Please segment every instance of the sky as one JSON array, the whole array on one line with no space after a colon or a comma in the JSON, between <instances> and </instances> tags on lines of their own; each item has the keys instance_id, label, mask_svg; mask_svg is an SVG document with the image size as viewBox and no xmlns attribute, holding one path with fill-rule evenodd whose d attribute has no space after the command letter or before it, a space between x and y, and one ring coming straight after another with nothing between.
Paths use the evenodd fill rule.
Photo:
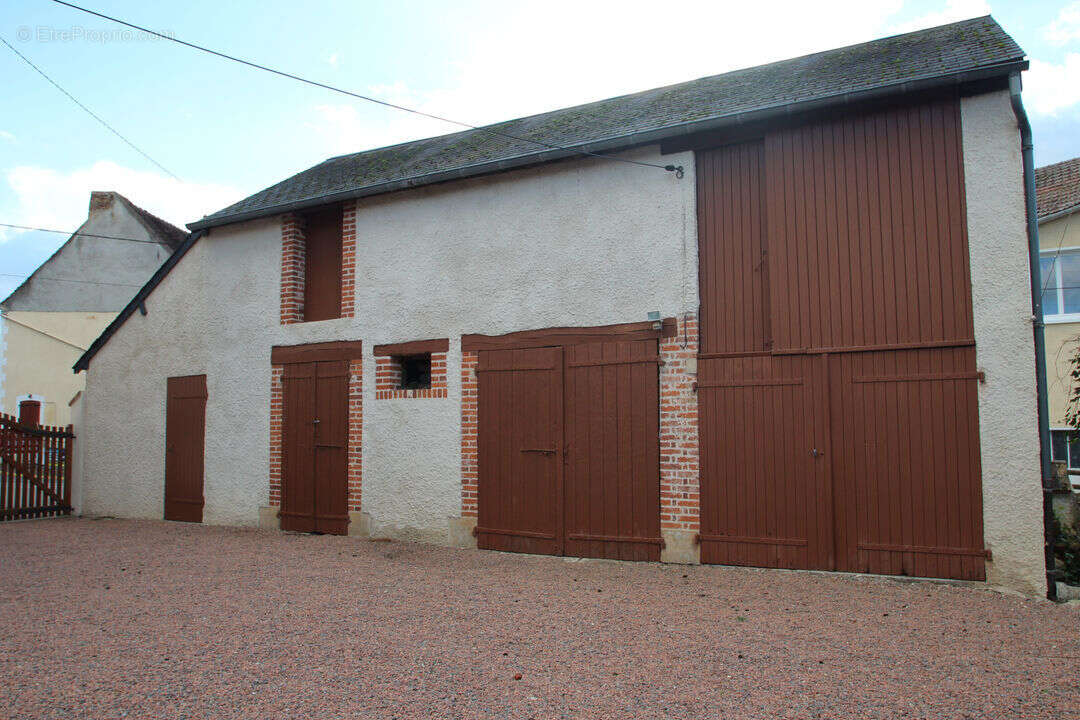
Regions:
<instances>
[{"instance_id":1,"label":"sky","mask_svg":"<svg viewBox=\"0 0 1080 720\"><path fill-rule=\"evenodd\" d=\"M1024 100L1033 121L1037 166L1080 156L1080 1L900 0L645 2L461 0L438 2L190 0L180 3L148 3L135 0L74 0L78 4L166 34L330 84L472 124L484 124L719 73L990 13L1013 36L1032 62L1024 78ZM99 124L9 50L0 44L0 223L73 231L86 218L90 190L116 190L147 210L181 226L333 156L460 129L311 87L137 33L46 0L0 0L0 36L153 160L149 160ZM7 294L65 241L67 235L0 228L0 299Z\"/></svg>"}]
</instances>

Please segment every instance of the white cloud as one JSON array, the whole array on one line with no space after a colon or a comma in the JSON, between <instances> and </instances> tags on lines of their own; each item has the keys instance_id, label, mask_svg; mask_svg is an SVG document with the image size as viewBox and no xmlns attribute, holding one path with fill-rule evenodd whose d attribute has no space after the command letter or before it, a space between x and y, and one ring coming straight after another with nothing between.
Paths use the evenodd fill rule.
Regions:
<instances>
[{"instance_id":1,"label":"white cloud","mask_svg":"<svg viewBox=\"0 0 1080 720\"><path fill-rule=\"evenodd\" d=\"M1068 53L1061 64L1057 64L1031 59L1030 69L1024 76L1024 88L1025 102L1035 114L1055 115L1064 110L1080 103L1080 53Z\"/></svg>"},{"instance_id":2,"label":"white cloud","mask_svg":"<svg viewBox=\"0 0 1080 720\"><path fill-rule=\"evenodd\" d=\"M5 172L5 179L12 192L10 205L5 209L5 221L15 224L62 230L75 230L86 218L91 190L110 190L117 191L142 208L182 228L186 222L190 222L240 199L244 195L238 189L223 185L182 182L156 172L131 169L109 161L100 161L89 167L65 172L38 166L17 166Z\"/></svg>"},{"instance_id":3,"label":"white cloud","mask_svg":"<svg viewBox=\"0 0 1080 720\"><path fill-rule=\"evenodd\" d=\"M467 50L462 58L447 62L450 77L438 89L419 89L408 82L357 89L375 97L477 126L855 43L900 31L890 23L903 4L901 0L868 3L862 0L839 0L825 13L817 3L707 3L693 9L694 22L657 27L655 5L640 3L551 2L543 14L508 3L496 23L480 23L458 44ZM323 103L315 108L307 129L322 137L326 154L341 154L463 129L358 101ZM952 0L942 13L920 19L915 26L921 27L986 13L984 1Z\"/></svg>"},{"instance_id":4,"label":"white cloud","mask_svg":"<svg viewBox=\"0 0 1080 720\"><path fill-rule=\"evenodd\" d=\"M1062 8L1056 18L1043 29L1043 33L1049 43L1055 46L1063 46L1075 40L1080 40L1080 2L1074 2Z\"/></svg>"},{"instance_id":5,"label":"white cloud","mask_svg":"<svg viewBox=\"0 0 1080 720\"><path fill-rule=\"evenodd\" d=\"M335 52L328 55L325 60L331 67L336 68L338 67L341 61L341 53Z\"/></svg>"},{"instance_id":6,"label":"white cloud","mask_svg":"<svg viewBox=\"0 0 1080 720\"><path fill-rule=\"evenodd\" d=\"M991 13L990 5L984 0L947 0L943 9L927 13L912 20L904 23L890 25L890 34L897 34L927 28L934 27L970 18L983 16Z\"/></svg>"},{"instance_id":7,"label":"white cloud","mask_svg":"<svg viewBox=\"0 0 1080 720\"><path fill-rule=\"evenodd\" d=\"M17 141L15 135L10 132L4 130L0 130L0 139L5 141L14 143Z\"/></svg>"}]
</instances>

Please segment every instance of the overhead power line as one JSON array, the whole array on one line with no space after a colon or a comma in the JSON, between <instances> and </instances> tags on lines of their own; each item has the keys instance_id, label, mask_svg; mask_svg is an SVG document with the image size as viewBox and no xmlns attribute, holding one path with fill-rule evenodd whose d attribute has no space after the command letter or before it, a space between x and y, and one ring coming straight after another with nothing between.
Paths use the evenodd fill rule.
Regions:
<instances>
[{"instance_id":1,"label":"overhead power line","mask_svg":"<svg viewBox=\"0 0 1080 720\"><path fill-rule=\"evenodd\" d=\"M88 108L18 50L0 36L0 41L22 60L74 103L125 143L168 175L179 181L181 179L170 171L124 136L103 119Z\"/></svg>"},{"instance_id":2,"label":"overhead power line","mask_svg":"<svg viewBox=\"0 0 1080 720\"><path fill-rule=\"evenodd\" d=\"M115 283L100 281L93 281L77 280L49 277L41 276L33 277L34 280L44 280L56 282L75 283L80 284L99 285L129 287L141 287L143 285L126 283ZM19 278L24 280L29 279L33 275L22 275L7 273L0 273L0 277L6 277Z\"/></svg>"},{"instance_id":3,"label":"overhead power line","mask_svg":"<svg viewBox=\"0 0 1080 720\"><path fill-rule=\"evenodd\" d=\"M437 115L351 91L263 65L168 35L86 8L61 0L52 0L56 3L196 50L309 85L375 104L465 128L479 131L517 141L529 143L552 150L560 150L603 159L641 166L656 168L675 173L681 178L684 169L680 166L663 165L602 154L519 136L497 130L489 126L479 126Z\"/></svg>"},{"instance_id":4,"label":"overhead power line","mask_svg":"<svg viewBox=\"0 0 1080 720\"><path fill-rule=\"evenodd\" d=\"M153 240L130 238L76 231L67 231L6 223L0 223L0 227L4 227L24 230L45 232L68 235L71 236L76 235L87 237L125 241L159 245L163 245L162 242Z\"/></svg>"}]
</instances>

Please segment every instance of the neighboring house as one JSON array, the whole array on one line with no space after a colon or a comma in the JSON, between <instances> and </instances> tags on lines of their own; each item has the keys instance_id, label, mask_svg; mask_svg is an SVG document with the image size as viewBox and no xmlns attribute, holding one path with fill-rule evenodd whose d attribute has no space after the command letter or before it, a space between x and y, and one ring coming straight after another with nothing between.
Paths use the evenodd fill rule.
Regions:
<instances>
[{"instance_id":1,"label":"neighboring house","mask_svg":"<svg viewBox=\"0 0 1080 720\"><path fill-rule=\"evenodd\" d=\"M141 209L116 192L92 192L88 218L62 246L0 304L0 410L16 415L19 402L32 396L42 402L40 421L47 425L65 425L70 422L69 401L84 387L84 376L71 374L70 367L171 253L182 243L187 233Z\"/></svg>"},{"instance_id":2,"label":"neighboring house","mask_svg":"<svg viewBox=\"0 0 1080 720\"><path fill-rule=\"evenodd\" d=\"M1067 462L1074 485L1080 487L1080 442L1069 442L1070 431L1065 423L1066 405L1070 387L1071 360L1080 345L1080 157L1036 169L1035 175L1037 192L1044 310L1052 458Z\"/></svg>"},{"instance_id":3,"label":"neighboring house","mask_svg":"<svg viewBox=\"0 0 1080 720\"><path fill-rule=\"evenodd\" d=\"M992 18L985 17L425 140L333 158L190 225L195 232L74 366L87 372L83 512L402 538L509 551L982 579L1035 595L1046 592L1022 148L1008 87L1028 65L1022 51Z\"/></svg>"}]
</instances>

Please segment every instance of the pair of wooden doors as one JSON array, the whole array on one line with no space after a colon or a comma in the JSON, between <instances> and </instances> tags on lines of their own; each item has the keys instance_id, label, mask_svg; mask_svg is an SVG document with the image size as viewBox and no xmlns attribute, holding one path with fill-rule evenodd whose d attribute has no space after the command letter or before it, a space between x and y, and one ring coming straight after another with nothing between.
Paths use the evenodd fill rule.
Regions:
<instances>
[{"instance_id":1,"label":"pair of wooden doors","mask_svg":"<svg viewBox=\"0 0 1080 720\"><path fill-rule=\"evenodd\" d=\"M478 547L494 550L632 560L659 560L661 545L659 519L658 342L654 339L628 342L597 342L548 347L480 351L479 356L479 488Z\"/></svg>"},{"instance_id":2,"label":"pair of wooden doors","mask_svg":"<svg viewBox=\"0 0 1080 720\"><path fill-rule=\"evenodd\" d=\"M349 361L296 362L284 365L283 384L283 494L280 514L282 530L346 535L349 520L347 506L347 462Z\"/></svg>"},{"instance_id":3,"label":"pair of wooden doors","mask_svg":"<svg viewBox=\"0 0 1080 720\"><path fill-rule=\"evenodd\" d=\"M702 562L884 573L980 580L985 576L975 351L958 97L946 97L919 105L881 110L766 131L761 138L697 153L701 341L699 364Z\"/></svg>"},{"instance_id":4,"label":"pair of wooden doors","mask_svg":"<svg viewBox=\"0 0 1080 720\"><path fill-rule=\"evenodd\" d=\"M201 522L204 505L204 465L205 411L207 396L206 375L167 378L165 483L164 500L164 519L189 522Z\"/></svg>"}]
</instances>

